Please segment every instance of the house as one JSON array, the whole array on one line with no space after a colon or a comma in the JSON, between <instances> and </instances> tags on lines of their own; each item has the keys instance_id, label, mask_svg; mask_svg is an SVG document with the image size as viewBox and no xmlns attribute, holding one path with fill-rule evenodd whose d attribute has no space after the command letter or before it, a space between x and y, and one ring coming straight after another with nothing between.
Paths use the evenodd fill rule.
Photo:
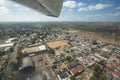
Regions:
<instances>
[{"instance_id":1,"label":"house","mask_svg":"<svg viewBox=\"0 0 120 80\"><path fill-rule=\"evenodd\" d=\"M104 72L105 71L108 73L110 73L114 76L118 78L120 78L120 72L118 72L116 68L113 68L108 66L104 68Z\"/></svg>"},{"instance_id":2,"label":"house","mask_svg":"<svg viewBox=\"0 0 120 80\"><path fill-rule=\"evenodd\" d=\"M95 56L101 59L102 60L106 60L108 59L102 56L97 53L95 53Z\"/></svg>"},{"instance_id":3,"label":"house","mask_svg":"<svg viewBox=\"0 0 120 80\"><path fill-rule=\"evenodd\" d=\"M84 71L84 67L81 65L79 65L71 69L70 70L70 71L72 75L76 75Z\"/></svg>"},{"instance_id":4,"label":"house","mask_svg":"<svg viewBox=\"0 0 120 80\"><path fill-rule=\"evenodd\" d=\"M104 46L106 47L102 48L103 51L111 53L110 52L115 49L115 47L111 45L107 45L109 46Z\"/></svg>"},{"instance_id":5,"label":"house","mask_svg":"<svg viewBox=\"0 0 120 80\"><path fill-rule=\"evenodd\" d=\"M108 60L107 63L111 63L111 62L115 61L119 64L120 63L120 59L119 58L115 56L111 56Z\"/></svg>"},{"instance_id":6,"label":"house","mask_svg":"<svg viewBox=\"0 0 120 80\"><path fill-rule=\"evenodd\" d=\"M61 71L67 68L67 67L64 63L59 66L55 66L57 67L53 70L56 72L57 72Z\"/></svg>"},{"instance_id":7,"label":"house","mask_svg":"<svg viewBox=\"0 0 120 80\"><path fill-rule=\"evenodd\" d=\"M69 76L67 72L61 72L63 73L59 73L57 76L58 80L70 80Z\"/></svg>"},{"instance_id":8,"label":"house","mask_svg":"<svg viewBox=\"0 0 120 80\"><path fill-rule=\"evenodd\" d=\"M113 75L118 78L120 78L120 72L115 71L114 73L113 71Z\"/></svg>"}]
</instances>

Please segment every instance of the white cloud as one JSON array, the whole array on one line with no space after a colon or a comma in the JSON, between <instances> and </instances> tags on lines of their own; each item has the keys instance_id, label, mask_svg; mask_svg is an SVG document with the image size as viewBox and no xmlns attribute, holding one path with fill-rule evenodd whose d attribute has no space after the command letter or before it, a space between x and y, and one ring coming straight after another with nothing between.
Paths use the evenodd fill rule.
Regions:
<instances>
[{"instance_id":1,"label":"white cloud","mask_svg":"<svg viewBox=\"0 0 120 80\"><path fill-rule=\"evenodd\" d=\"M32 10L26 7L25 10L27 11L29 11Z\"/></svg>"},{"instance_id":2,"label":"white cloud","mask_svg":"<svg viewBox=\"0 0 120 80\"><path fill-rule=\"evenodd\" d=\"M82 7L80 6L84 6L87 5L82 2L80 2L79 1L78 6Z\"/></svg>"},{"instance_id":3,"label":"white cloud","mask_svg":"<svg viewBox=\"0 0 120 80\"><path fill-rule=\"evenodd\" d=\"M77 5L76 1L67 1L63 3L63 5L64 7L73 8L77 7Z\"/></svg>"},{"instance_id":4,"label":"white cloud","mask_svg":"<svg viewBox=\"0 0 120 80\"><path fill-rule=\"evenodd\" d=\"M19 11L24 10L24 8L19 7L18 9Z\"/></svg>"},{"instance_id":5,"label":"white cloud","mask_svg":"<svg viewBox=\"0 0 120 80\"><path fill-rule=\"evenodd\" d=\"M3 15L8 13L10 11L5 7L0 7L0 15Z\"/></svg>"},{"instance_id":6,"label":"white cloud","mask_svg":"<svg viewBox=\"0 0 120 80\"><path fill-rule=\"evenodd\" d=\"M100 3L96 5L95 6L96 11L98 9L103 9L110 6L111 5L105 4Z\"/></svg>"},{"instance_id":7,"label":"white cloud","mask_svg":"<svg viewBox=\"0 0 120 80\"><path fill-rule=\"evenodd\" d=\"M92 13L92 15L88 15L88 17L119 17L120 16L120 12L116 12L114 13L101 14L97 14L93 15Z\"/></svg>"},{"instance_id":8,"label":"white cloud","mask_svg":"<svg viewBox=\"0 0 120 80\"><path fill-rule=\"evenodd\" d=\"M120 7L115 8L118 10L120 10Z\"/></svg>"},{"instance_id":9,"label":"white cloud","mask_svg":"<svg viewBox=\"0 0 120 80\"><path fill-rule=\"evenodd\" d=\"M105 15L103 14L94 14L96 15L90 14L92 15L86 15L89 17L105 17Z\"/></svg>"},{"instance_id":10,"label":"white cloud","mask_svg":"<svg viewBox=\"0 0 120 80\"><path fill-rule=\"evenodd\" d=\"M20 5L19 4L15 4L12 6L16 7L20 7Z\"/></svg>"},{"instance_id":11,"label":"white cloud","mask_svg":"<svg viewBox=\"0 0 120 80\"><path fill-rule=\"evenodd\" d=\"M77 10L80 11L87 11L96 10L100 10L106 8L110 6L109 4L105 4L99 3L100 4L86 6L87 7L81 7Z\"/></svg>"},{"instance_id":12,"label":"white cloud","mask_svg":"<svg viewBox=\"0 0 120 80\"><path fill-rule=\"evenodd\" d=\"M6 6L6 7L15 5L15 3L10 0L0 0L0 5L2 6Z\"/></svg>"},{"instance_id":13,"label":"white cloud","mask_svg":"<svg viewBox=\"0 0 120 80\"><path fill-rule=\"evenodd\" d=\"M68 9L69 13L70 12L74 9Z\"/></svg>"},{"instance_id":14,"label":"white cloud","mask_svg":"<svg viewBox=\"0 0 120 80\"><path fill-rule=\"evenodd\" d=\"M8 7L13 6L14 6L15 3L11 2L13 1L7 0L0 0L0 15L3 15L9 13L10 11L8 8Z\"/></svg>"},{"instance_id":15,"label":"white cloud","mask_svg":"<svg viewBox=\"0 0 120 80\"><path fill-rule=\"evenodd\" d=\"M111 13L104 15L107 16L111 16L120 17L120 12L115 12L117 13Z\"/></svg>"}]
</instances>

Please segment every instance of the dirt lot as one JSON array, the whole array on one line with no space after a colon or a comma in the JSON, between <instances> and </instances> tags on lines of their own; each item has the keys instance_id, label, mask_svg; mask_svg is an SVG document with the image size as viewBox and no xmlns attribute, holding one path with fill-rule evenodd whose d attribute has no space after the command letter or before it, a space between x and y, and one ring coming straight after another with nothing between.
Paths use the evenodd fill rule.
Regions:
<instances>
[{"instance_id":1,"label":"dirt lot","mask_svg":"<svg viewBox=\"0 0 120 80\"><path fill-rule=\"evenodd\" d=\"M44 56L40 54L41 55L37 55L32 57L35 64L35 67L38 68L42 66L42 62L38 60L40 59L37 58L42 57Z\"/></svg>"},{"instance_id":2,"label":"dirt lot","mask_svg":"<svg viewBox=\"0 0 120 80\"><path fill-rule=\"evenodd\" d=\"M54 49L58 47L64 47L68 46L68 43L65 41L54 41L52 42L47 43L47 44L50 48Z\"/></svg>"}]
</instances>

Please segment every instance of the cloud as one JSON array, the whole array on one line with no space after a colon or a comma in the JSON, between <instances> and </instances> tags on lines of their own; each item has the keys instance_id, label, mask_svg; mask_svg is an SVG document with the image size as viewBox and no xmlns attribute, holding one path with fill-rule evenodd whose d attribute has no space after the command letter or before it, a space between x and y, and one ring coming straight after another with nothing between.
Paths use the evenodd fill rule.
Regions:
<instances>
[{"instance_id":1,"label":"cloud","mask_svg":"<svg viewBox=\"0 0 120 80\"><path fill-rule=\"evenodd\" d=\"M77 5L76 1L65 1L63 4L63 6L69 8L73 8L77 7Z\"/></svg>"},{"instance_id":2,"label":"cloud","mask_svg":"<svg viewBox=\"0 0 120 80\"><path fill-rule=\"evenodd\" d=\"M14 6L15 3L11 2L13 1L7 0L0 0L0 15L3 15L9 13L11 11L7 8L13 6Z\"/></svg>"},{"instance_id":3,"label":"cloud","mask_svg":"<svg viewBox=\"0 0 120 80\"><path fill-rule=\"evenodd\" d=\"M88 15L88 17L119 17L120 16L120 12L116 12L114 13L101 14L97 14L93 15L92 13L92 15Z\"/></svg>"},{"instance_id":4,"label":"cloud","mask_svg":"<svg viewBox=\"0 0 120 80\"><path fill-rule=\"evenodd\" d=\"M120 7L117 7L116 10L120 10Z\"/></svg>"},{"instance_id":5,"label":"cloud","mask_svg":"<svg viewBox=\"0 0 120 80\"><path fill-rule=\"evenodd\" d=\"M68 11L70 12L74 9L70 9Z\"/></svg>"},{"instance_id":6,"label":"cloud","mask_svg":"<svg viewBox=\"0 0 120 80\"><path fill-rule=\"evenodd\" d=\"M15 5L15 3L10 0L0 0L0 5L2 6L6 6L7 7Z\"/></svg>"},{"instance_id":7,"label":"cloud","mask_svg":"<svg viewBox=\"0 0 120 80\"><path fill-rule=\"evenodd\" d=\"M79 1L78 6L82 7L80 6L85 6L86 4L82 2L80 2Z\"/></svg>"},{"instance_id":8,"label":"cloud","mask_svg":"<svg viewBox=\"0 0 120 80\"><path fill-rule=\"evenodd\" d=\"M111 13L104 15L106 16L110 16L119 17L120 16L120 12L115 12L117 13Z\"/></svg>"},{"instance_id":9,"label":"cloud","mask_svg":"<svg viewBox=\"0 0 120 80\"><path fill-rule=\"evenodd\" d=\"M3 15L8 13L9 11L7 8L2 6L1 8L0 6L0 15Z\"/></svg>"},{"instance_id":10,"label":"cloud","mask_svg":"<svg viewBox=\"0 0 120 80\"><path fill-rule=\"evenodd\" d=\"M100 4L86 6L87 7L81 7L77 10L80 11L86 11L97 10L101 10L110 6L109 4L105 4L99 3Z\"/></svg>"}]
</instances>

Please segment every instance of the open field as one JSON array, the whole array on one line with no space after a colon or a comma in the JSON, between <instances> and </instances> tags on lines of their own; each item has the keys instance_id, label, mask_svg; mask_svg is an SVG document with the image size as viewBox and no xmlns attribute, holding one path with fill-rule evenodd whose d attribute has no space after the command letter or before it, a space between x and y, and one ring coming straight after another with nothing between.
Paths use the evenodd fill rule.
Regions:
<instances>
[{"instance_id":1,"label":"open field","mask_svg":"<svg viewBox=\"0 0 120 80\"><path fill-rule=\"evenodd\" d=\"M99 22L101 23L96 22L88 23L90 22L86 23L88 22L83 23L85 22L81 23L83 22L79 23L80 22L76 23L78 22L74 23L69 23L69 25L67 26L71 27L71 30L69 30L70 32L81 35L83 37L94 39L98 40L111 44L118 46L120 46L120 23L118 22L119 23L105 22Z\"/></svg>"},{"instance_id":2,"label":"open field","mask_svg":"<svg viewBox=\"0 0 120 80\"><path fill-rule=\"evenodd\" d=\"M120 44L118 41L114 41L114 40L105 36L103 36L100 34L93 32L82 30L78 29L80 30L70 31L71 32L77 34L78 34L83 37L92 39L99 40L103 42L104 42L115 45L119 46Z\"/></svg>"}]
</instances>

